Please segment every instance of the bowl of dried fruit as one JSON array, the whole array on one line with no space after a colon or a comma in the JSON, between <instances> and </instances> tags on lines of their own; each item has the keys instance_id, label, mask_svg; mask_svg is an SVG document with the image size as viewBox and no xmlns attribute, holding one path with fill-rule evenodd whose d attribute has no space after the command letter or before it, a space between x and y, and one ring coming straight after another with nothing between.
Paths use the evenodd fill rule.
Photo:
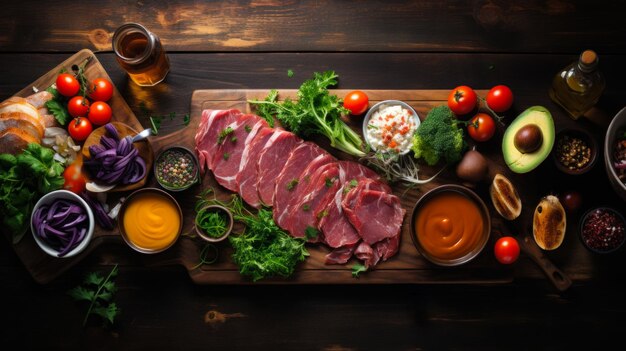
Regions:
<instances>
[{"instance_id":1,"label":"bowl of dried fruit","mask_svg":"<svg viewBox=\"0 0 626 351\"><path fill-rule=\"evenodd\" d=\"M597 142L591 133L584 129L576 127L572 127L562 129L557 133L556 138L555 145L552 152L552 157L557 168L564 173L572 175L578 175L586 173L593 167L597 159L598 147Z\"/></svg>"}]
</instances>

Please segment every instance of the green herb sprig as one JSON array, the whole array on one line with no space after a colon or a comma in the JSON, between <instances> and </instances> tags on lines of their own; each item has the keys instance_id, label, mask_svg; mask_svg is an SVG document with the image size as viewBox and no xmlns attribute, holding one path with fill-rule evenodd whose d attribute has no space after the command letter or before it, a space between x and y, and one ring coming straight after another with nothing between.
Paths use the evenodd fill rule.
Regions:
<instances>
[{"instance_id":1,"label":"green herb sprig","mask_svg":"<svg viewBox=\"0 0 626 351\"><path fill-rule=\"evenodd\" d=\"M305 247L305 240L298 238L294 238L277 226L273 219L272 210L262 209L255 215L244 206L242 198L233 194L228 200L224 201L218 199L209 187L201 196L201 200L196 202L196 210L208 205L220 205L230 210L235 220L244 224L246 228L240 233L234 233L229 236L229 240L234 250L232 257L233 261L239 266L240 274L250 277L254 281L273 276L287 277L292 275L298 263L305 260L309 254Z\"/></svg>"},{"instance_id":2,"label":"green herb sprig","mask_svg":"<svg viewBox=\"0 0 626 351\"><path fill-rule=\"evenodd\" d=\"M360 136L341 120L341 115L346 115L350 112L343 106L343 101L338 97L329 93L328 88L337 84L338 75L333 71L327 71L322 73L315 72L313 78L305 81L300 87L297 94L297 102L286 98L284 102L278 102L278 91L273 89L264 100L248 100L250 104L254 105L258 114L272 124L274 116L286 128L298 135L306 137L316 133L329 138L331 146L352 155L360 157L364 156L363 147L363 142Z\"/></svg>"},{"instance_id":3,"label":"green herb sprig","mask_svg":"<svg viewBox=\"0 0 626 351\"><path fill-rule=\"evenodd\" d=\"M84 280L82 284L68 291L68 294L78 301L88 301L90 304L83 321L83 327L87 323L89 316L93 314L100 316L105 323L113 324L115 319L121 312L113 300L116 290L116 286L113 280L117 275L118 271L118 267L116 264L105 278L96 272L89 273Z\"/></svg>"}]
</instances>

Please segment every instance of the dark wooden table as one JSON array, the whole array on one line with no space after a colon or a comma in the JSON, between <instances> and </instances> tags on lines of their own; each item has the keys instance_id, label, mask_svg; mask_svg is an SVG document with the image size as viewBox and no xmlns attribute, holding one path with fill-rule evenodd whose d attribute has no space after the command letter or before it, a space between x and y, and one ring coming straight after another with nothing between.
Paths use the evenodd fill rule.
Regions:
<instances>
[{"instance_id":1,"label":"dark wooden table","mask_svg":"<svg viewBox=\"0 0 626 351\"><path fill-rule=\"evenodd\" d=\"M623 27L623 1L531 1L515 2L491 0L449 2L433 1L180 1L158 2L142 1L21 1L6 3L0 13L0 100L6 99L83 47L94 51L137 116L142 118L141 104L158 114L187 113L194 89L295 88L315 71L334 69L340 74L340 89L450 89L463 83L483 90L497 84L508 84L515 92L517 112L535 104L550 108L559 126L573 124L548 97L548 87L555 72L576 58L584 48L597 50L608 87L590 118L580 123L602 137L608 121L626 104L626 31ZM24 349L232 349L425 350L458 349L494 350L509 349L579 349L587 345L599 349L613 341L622 341L626 308L624 281L625 251L601 258L576 249L576 217L570 219L565 245L547 256L575 282L567 292L558 294L534 263L525 255L513 266L514 282L502 285L344 285L201 286L193 284L182 266L153 267L122 245L104 245L55 281L45 285L35 283L6 240L0 240L0 299L5 323L0 332L2 343ZM140 22L161 36L171 61L171 71L164 83L152 88L139 88L128 80L112 55L110 38L116 27L127 21ZM119 263L117 303L123 312L112 328L102 328L95 319L82 327L84 308L72 300L67 291L78 284L86 272L107 270ZM548 165L540 167L537 190L548 194L578 188L585 197L585 209L604 202L626 209L609 187L601 161L592 172L581 179L552 173ZM295 72L293 79L287 76L288 68Z\"/></svg>"}]
</instances>

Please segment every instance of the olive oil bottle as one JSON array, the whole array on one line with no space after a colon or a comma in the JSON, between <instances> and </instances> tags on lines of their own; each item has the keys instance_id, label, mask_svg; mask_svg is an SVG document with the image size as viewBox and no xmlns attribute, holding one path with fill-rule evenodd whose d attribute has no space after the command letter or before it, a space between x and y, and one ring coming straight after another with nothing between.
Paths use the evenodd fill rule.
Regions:
<instances>
[{"instance_id":1,"label":"olive oil bottle","mask_svg":"<svg viewBox=\"0 0 626 351\"><path fill-rule=\"evenodd\" d=\"M571 118L576 120L597 103L605 88L605 80L603 75L598 68L598 56L593 50L585 50L580 56L578 60L572 63L556 74L553 80L549 93L552 100L564 108Z\"/></svg>"}]
</instances>

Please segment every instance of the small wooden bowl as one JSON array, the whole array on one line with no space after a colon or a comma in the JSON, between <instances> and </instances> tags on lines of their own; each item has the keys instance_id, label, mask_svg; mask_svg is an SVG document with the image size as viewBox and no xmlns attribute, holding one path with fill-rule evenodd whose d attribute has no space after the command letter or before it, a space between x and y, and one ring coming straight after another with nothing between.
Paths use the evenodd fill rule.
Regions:
<instances>
[{"instance_id":1,"label":"small wooden bowl","mask_svg":"<svg viewBox=\"0 0 626 351\"><path fill-rule=\"evenodd\" d=\"M198 213L210 211L221 212L226 215L227 219L227 228L224 234L219 237L212 237L206 234L206 232L198 226L197 220L194 221L194 226L197 234L204 240L210 242L219 242L225 240L229 236L232 231L234 224L234 219L231 211L224 207L219 205L208 205L199 210Z\"/></svg>"},{"instance_id":2,"label":"small wooden bowl","mask_svg":"<svg viewBox=\"0 0 626 351\"><path fill-rule=\"evenodd\" d=\"M107 191L112 192L119 192L133 190L143 187L146 183L154 160L153 148L147 138L146 139L133 143L134 147L139 151L139 155L143 158L146 164L146 175L139 181L135 183L123 185L118 185ZM83 144L82 150L81 152L83 160L89 160L91 157L89 150L89 146L93 145L100 144L100 138L104 135L108 135L104 125L94 130L88 137ZM121 122L110 122L117 130L120 137L133 136L139 133L129 126ZM84 172L87 182L92 181L89 176L89 172Z\"/></svg>"},{"instance_id":3,"label":"small wooden bowl","mask_svg":"<svg viewBox=\"0 0 626 351\"><path fill-rule=\"evenodd\" d=\"M569 128L565 128L556 133L555 144L551 154L556 167L563 173L571 175L580 175L586 173L591 169L592 169L596 161L598 152L598 144L594 137L587 131L581 128L575 128L571 127ZM590 149L590 160L585 166L579 169L568 169L559 159L559 154L558 149L560 140L566 136L575 137L585 142Z\"/></svg>"}]
</instances>

